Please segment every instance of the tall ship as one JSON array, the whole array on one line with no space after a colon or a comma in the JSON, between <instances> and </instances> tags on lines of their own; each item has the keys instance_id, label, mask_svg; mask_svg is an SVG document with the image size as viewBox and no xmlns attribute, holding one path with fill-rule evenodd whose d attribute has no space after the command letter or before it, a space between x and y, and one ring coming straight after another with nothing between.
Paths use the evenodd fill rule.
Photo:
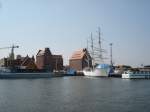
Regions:
<instances>
[{"instance_id":1,"label":"tall ship","mask_svg":"<svg viewBox=\"0 0 150 112\"><path fill-rule=\"evenodd\" d=\"M109 75L110 69L110 65L105 63L104 62L105 57L104 59L103 55L103 51L104 53L105 51L106 50L102 49L102 45L101 34L100 29L99 27L98 36L98 44L97 42L95 45L94 40L91 32L91 54L90 52L92 59L92 67L88 67L83 70L83 74L86 76L103 76L108 77ZM99 47L94 46L96 45Z\"/></svg>"}]
</instances>

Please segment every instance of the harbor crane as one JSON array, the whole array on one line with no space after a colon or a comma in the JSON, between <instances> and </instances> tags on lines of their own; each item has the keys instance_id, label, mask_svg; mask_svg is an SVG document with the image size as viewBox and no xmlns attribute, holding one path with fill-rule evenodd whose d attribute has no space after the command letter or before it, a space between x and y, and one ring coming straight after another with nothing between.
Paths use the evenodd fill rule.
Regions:
<instances>
[{"instance_id":1,"label":"harbor crane","mask_svg":"<svg viewBox=\"0 0 150 112\"><path fill-rule=\"evenodd\" d=\"M10 60L14 60L14 50L15 48L19 48L19 46L11 45L13 46L0 48L0 50L5 49L11 49L11 54L10 52L9 58Z\"/></svg>"}]
</instances>

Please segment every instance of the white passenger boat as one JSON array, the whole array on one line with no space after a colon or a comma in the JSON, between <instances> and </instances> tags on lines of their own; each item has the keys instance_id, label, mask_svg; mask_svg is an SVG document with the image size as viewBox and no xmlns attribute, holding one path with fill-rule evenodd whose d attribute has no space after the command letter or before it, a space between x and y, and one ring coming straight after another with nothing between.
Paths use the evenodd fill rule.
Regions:
<instances>
[{"instance_id":1,"label":"white passenger boat","mask_svg":"<svg viewBox=\"0 0 150 112\"><path fill-rule=\"evenodd\" d=\"M148 71L127 71L122 74L122 78L129 79L150 79L150 72Z\"/></svg>"}]
</instances>

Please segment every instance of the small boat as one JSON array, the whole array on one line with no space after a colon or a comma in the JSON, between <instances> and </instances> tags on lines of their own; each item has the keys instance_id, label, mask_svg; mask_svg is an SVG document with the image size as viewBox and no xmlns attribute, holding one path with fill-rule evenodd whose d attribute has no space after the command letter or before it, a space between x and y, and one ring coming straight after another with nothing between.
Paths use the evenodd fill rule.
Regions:
<instances>
[{"instance_id":1,"label":"small boat","mask_svg":"<svg viewBox=\"0 0 150 112\"><path fill-rule=\"evenodd\" d=\"M122 78L127 79L150 79L150 72L148 71L126 71L122 74Z\"/></svg>"}]
</instances>

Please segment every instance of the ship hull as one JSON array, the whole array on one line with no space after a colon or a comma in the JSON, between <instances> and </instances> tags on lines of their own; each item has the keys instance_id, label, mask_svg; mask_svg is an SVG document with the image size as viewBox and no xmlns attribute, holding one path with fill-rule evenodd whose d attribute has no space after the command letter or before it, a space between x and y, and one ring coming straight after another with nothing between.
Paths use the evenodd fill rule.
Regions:
<instances>
[{"instance_id":1,"label":"ship hull","mask_svg":"<svg viewBox=\"0 0 150 112\"><path fill-rule=\"evenodd\" d=\"M14 78L47 78L56 77L60 77L64 75L62 74L48 73L0 73L0 77L1 79Z\"/></svg>"},{"instance_id":2,"label":"ship hull","mask_svg":"<svg viewBox=\"0 0 150 112\"><path fill-rule=\"evenodd\" d=\"M105 69L97 69L89 71L84 70L83 72L84 76L90 76L93 77L91 76L98 77L108 77L109 75Z\"/></svg>"},{"instance_id":3,"label":"ship hull","mask_svg":"<svg viewBox=\"0 0 150 112\"><path fill-rule=\"evenodd\" d=\"M93 76L100 77L98 76L104 77L108 77L109 75L110 70L110 66L107 64L99 64L96 68L92 69L86 68L88 69L83 70L84 75L87 76Z\"/></svg>"}]
</instances>

